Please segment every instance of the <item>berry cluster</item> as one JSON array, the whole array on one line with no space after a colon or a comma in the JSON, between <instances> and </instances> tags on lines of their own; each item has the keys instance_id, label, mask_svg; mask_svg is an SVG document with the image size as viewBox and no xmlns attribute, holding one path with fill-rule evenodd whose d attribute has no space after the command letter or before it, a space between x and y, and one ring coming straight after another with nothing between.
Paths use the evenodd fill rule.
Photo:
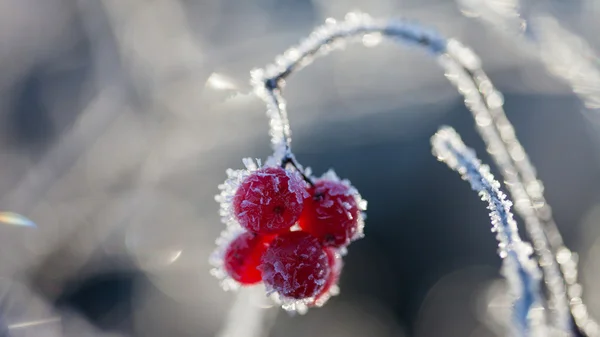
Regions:
<instances>
[{"instance_id":1,"label":"berry cluster","mask_svg":"<svg viewBox=\"0 0 600 337\"><path fill-rule=\"evenodd\" d=\"M268 292L288 310L303 311L308 307L323 305L330 297L338 292L337 284L342 268L342 256L351 242L362 236L366 203L348 181L340 180L332 170L319 178L314 178L295 166L288 169L284 166L268 165L261 167L250 160L245 159L246 170L228 170L228 178L224 184L219 186L221 193L217 198L221 205L221 214L228 227L217 241L218 246L211 259L214 266L213 274L222 280L222 284L226 290L263 282Z\"/></svg>"}]
</instances>

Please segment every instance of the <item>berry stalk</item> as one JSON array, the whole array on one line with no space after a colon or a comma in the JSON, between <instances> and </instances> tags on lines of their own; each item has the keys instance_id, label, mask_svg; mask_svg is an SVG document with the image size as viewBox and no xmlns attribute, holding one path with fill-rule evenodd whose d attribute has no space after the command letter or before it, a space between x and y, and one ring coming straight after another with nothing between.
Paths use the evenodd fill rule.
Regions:
<instances>
[{"instance_id":1,"label":"berry stalk","mask_svg":"<svg viewBox=\"0 0 600 337\"><path fill-rule=\"evenodd\" d=\"M302 177L304 181L305 181L312 187L314 187L314 183L312 179L308 176L306 175L304 171L301 167L291 155L288 155L282 159L281 163L281 167L285 169L288 165L292 166Z\"/></svg>"},{"instance_id":2,"label":"berry stalk","mask_svg":"<svg viewBox=\"0 0 600 337\"><path fill-rule=\"evenodd\" d=\"M276 62L264 68L252 71L252 82L256 94L267 104L267 113L270 118L271 138L275 158L285 158L291 151L291 133L285 100L281 92L288 76L307 66L317 58L344 46L346 42L360 41L365 34L376 34L393 41L422 47L436 58L450 82L456 86L465 98L465 103L476 121L476 128L484 141L491 156L501 172L513 199L518 201L515 210L524 220L526 230L534 243L535 253L543 268L545 282L549 296L549 309L554 315L553 322L568 335L571 328L571 319L565 284L565 277L557 260L557 254L569 250L564 246L562 238L551 215L550 208L543 195L543 185L537 178L535 170L514 132L514 128L508 120L502 107L503 101L501 93L496 90L481 67L481 62L476 54L456 40L444 38L433 32L413 23L400 20L378 20L361 13L348 13L344 21L338 22L333 19L327 19L326 24L318 28L305 40L276 57ZM538 209L533 205L544 205L544 210Z\"/></svg>"}]
</instances>

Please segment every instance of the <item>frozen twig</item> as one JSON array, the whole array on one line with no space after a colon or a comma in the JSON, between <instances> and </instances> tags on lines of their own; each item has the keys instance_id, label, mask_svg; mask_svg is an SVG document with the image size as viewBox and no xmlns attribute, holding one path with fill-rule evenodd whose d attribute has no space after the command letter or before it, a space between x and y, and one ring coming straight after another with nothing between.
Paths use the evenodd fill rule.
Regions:
<instances>
[{"instance_id":1,"label":"frozen twig","mask_svg":"<svg viewBox=\"0 0 600 337\"><path fill-rule=\"evenodd\" d=\"M489 153L500 170L512 198L515 202L515 210L522 218L544 274L544 282L549 294L547 307L552 311L554 316L550 323L567 334L571 331L571 320L565 286L566 281L555 258L554 251L562 246L562 239L552 218L550 209L543 195L543 183L537 179L537 174L524 149L516 137L513 126L507 118L502 107L502 96L495 89L477 61L470 61L478 58L472 51L455 41L450 41L448 45L448 53L454 57L440 58L447 72L447 76L465 97L465 102L474 116L477 129L485 142Z\"/></svg>"},{"instance_id":2,"label":"frozen twig","mask_svg":"<svg viewBox=\"0 0 600 337\"><path fill-rule=\"evenodd\" d=\"M472 189L478 192L482 200L488 202L488 207L492 224L492 231L496 233L496 238L499 243L499 255L503 260L502 273L506 278L514 300L512 336L547 336L540 289L541 272L536 263L530 256L533 251L531 246L520 239L518 232L517 224L511 212L511 203L500 189L500 184L491 173L488 166L482 164L476 156L473 150L466 147L457 133L452 128L443 127L431 139L434 155L441 161L447 164L451 169L460 173L462 179L468 181L471 185Z\"/></svg>"},{"instance_id":3,"label":"frozen twig","mask_svg":"<svg viewBox=\"0 0 600 337\"><path fill-rule=\"evenodd\" d=\"M541 15L532 11L532 1L508 0L457 0L463 8L463 12L480 19L496 29L521 37L524 42L535 48L548 71L568 84L572 89L585 103L587 108L598 111L600 107L600 66L597 62L598 56L585 40L562 27L555 19L548 15Z\"/></svg>"},{"instance_id":4,"label":"frozen twig","mask_svg":"<svg viewBox=\"0 0 600 337\"><path fill-rule=\"evenodd\" d=\"M553 314L552 323L566 334L570 333L571 321L563 276L554 255L562 245L562 241L542 193L544 185L536 178L536 173L503 110L503 97L495 88L481 68L481 63L477 55L454 39L447 40L436 33L413 23L400 20L379 20L362 13L348 13L344 21L339 22L328 18L324 26L319 27L297 46L291 48L276 58L274 64L252 71L252 82L255 92L267 105L267 113L270 119L270 134L275 154L272 158L278 162L291 153L291 135L286 106L282 91L288 77L308 65L317 57L326 55L333 50L343 48L347 42L364 41L365 36L378 36L406 44L420 46L434 56L446 73L446 76L465 98L465 103L474 117L478 131L487 145L487 149L498 166L516 204L516 210L523 218L528 234L532 240L535 252L543 269L545 285L549 293L548 308Z\"/></svg>"},{"instance_id":5,"label":"frozen twig","mask_svg":"<svg viewBox=\"0 0 600 337\"><path fill-rule=\"evenodd\" d=\"M279 160L289 157L291 144L291 132L287 114L286 104L281 92L287 77L312 63L314 59L326 55L333 50L343 48L347 42L360 41L364 35L369 34L383 35L405 43L420 45L427 49L433 54L444 53L446 41L435 32L426 30L417 25L401 21L374 20L366 14L350 12L346 16L345 21L339 22L331 18L327 19L325 25L317 28L304 40L297 46L290 48L281 55L276 57L275 62L262 69L254 69L251 74L251 80L255 93L266 102L270 121L270 130L271 140L275 153L275 159Z\"/></svg>"},{"instance_id":6,"label":"frozen twig","mask_svg":"<svg viewBox=\"0 0 600 337\"><path fill-rule=\"evenodd\" d=\"M534 47L548 72L567 83L573 91L585 104L589 111L600 112L600 66L597 55L585 40L562 27L555 19L549 16L534 15L523 5L532 5L528 2L517 0L502 1L490 0L457 0L470 16L476 16L493 27L520 38L524 43ZM549 248L559 264L566 283L567 297L573 319L582 332L591 337L600 336L600 325L591 317L585 304L582 299L582 287L578 282L578 256L566 247L553 219L551 209L543 196L541 188L532 187L533 193L527 190L532 205L536 205L536 209L519 211L520 216L536 217L543 227L550 244ZM535 184L535 172L526 168L530 165L525 157L520 166L533 174L526 174L525 179ZM514 199L523 193L516 193L511 190ZM528 215L520 214L525 211ZM523 169L519 168L521 174Z\"/></svg>"}]
</instances>

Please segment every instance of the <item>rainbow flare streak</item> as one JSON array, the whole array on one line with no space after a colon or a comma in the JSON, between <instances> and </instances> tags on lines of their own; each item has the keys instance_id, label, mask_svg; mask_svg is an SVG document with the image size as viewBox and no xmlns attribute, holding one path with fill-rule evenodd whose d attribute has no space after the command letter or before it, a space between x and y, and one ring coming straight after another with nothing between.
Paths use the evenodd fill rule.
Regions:
<instances>
[{"instance_id":1,"label":"rainbow flare streak","mask_svg":"<svg viewBox=\"0 0 600 337\"><path fill-rule=\"evenodd\" d=\"M17 213L11 212L0 212L0 223L6 224L8 225L28 227L37 227L35 223L31 220Z\"/></svg>"}]
</instances>

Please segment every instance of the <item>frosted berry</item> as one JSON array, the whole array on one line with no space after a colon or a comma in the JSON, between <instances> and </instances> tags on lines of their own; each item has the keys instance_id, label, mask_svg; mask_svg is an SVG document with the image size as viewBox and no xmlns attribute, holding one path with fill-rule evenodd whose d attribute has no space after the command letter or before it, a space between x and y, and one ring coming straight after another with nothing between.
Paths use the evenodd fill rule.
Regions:
<instances>
[{"instance_id":1,"label":"frosted berry","mask_svg":"<svg viewBox=\"0 0 600 337\"><path fill-rule=\"evenodd\" d=\"M321 291L315 296L315 301L310 305L315 306L321 306L329 299L331 295L332 287L337 286L341 273L343 265L343 261L336 249L330 248L324 248L327 255L330 272L325 284Z\"/></svg>"},{"instance_id":2,"label":"frosted berry","mask_svg":"<svg viewBox=\"0 0 600 337\"><path fill-rule=\"evenodd\" d=\"M263 236L249 232L244 232L231 242L226 249L224 256L224 267L229 276L236 281L244 285L250 285L261 281L261 272L257 269L260 264L261 259L267 248L269 243L275 236Z\"/></svg>"},{"instance_id":3,"label":"frosted berry","mask_svg":"<svg viewBox=\"0 0 600 337\"><path fill-rule=\"evenodd\" d=\"M261 267L263 281L267 287L286 297L296 299L303 299L313 297L322 290L329 276L330 270L327 255L317 239L306 232L296 231L282 234L274 239L263 256Z\"/></svg>"},{"instance_id":4,"label":"frosted berry","mask_svg":"<svg viewBox=\"0 0 600 337\"><path fill-rule=\"evenodd\" d=\"M248 230L263 234L273 234L287 231L298 219L303 209L303 199L306 194L306 183L299 177L297 173L291 172L279 167L269 167L254 171L244 180L236 192L233 200L234 214L239 223Z\"/></svg>"},{"instance_id":5,"label":"frosted berry","mask_svg":"<svg viewBox=\"0 0 600 337\"><path fill-rule=\"evenodd\" d=\"M317 237L324 246L341 247L347 245L354 236L358 230L358 219L360 212L354 197L350 192L350 188L341 182L330 180L318 180L308 191L310 196L304 200L304 208L299 221L299 225L304 231L308 232Z\"/></svg>"}]
</instances>

